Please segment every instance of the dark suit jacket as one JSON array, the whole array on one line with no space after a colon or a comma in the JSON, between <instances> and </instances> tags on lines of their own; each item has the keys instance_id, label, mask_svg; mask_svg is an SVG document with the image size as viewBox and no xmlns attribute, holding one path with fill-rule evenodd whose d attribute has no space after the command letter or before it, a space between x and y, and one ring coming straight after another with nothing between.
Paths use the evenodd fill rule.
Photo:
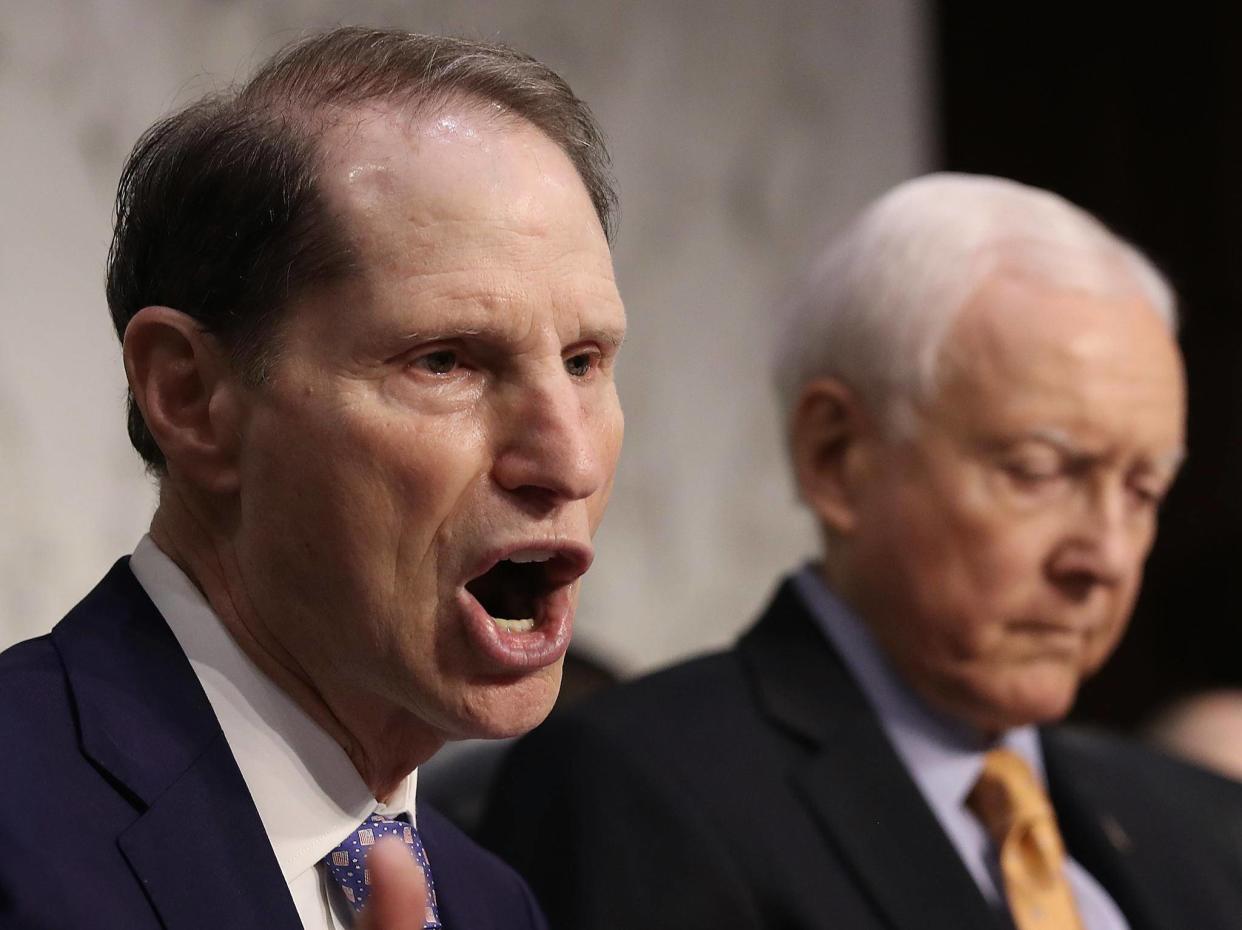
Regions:
<instances>
[{"instance_id":1,"label":"dark suit jacket","mask_svg":"<svg viewBox=\"0 0 1242 930\"><path fill-rule=\"evenodd\" d=\"M1006 923L986 902L892 747L872 709L788 582L764 615L732 651L689 662L606 694L550 722L520 742L502 770L481 837L530 880L554 930L718 930L722 928L798 928L802 930L996 930ZM1242 788L1121 741L1055 728L1041 734L1050 789L1069 850L1106 888L1136 930L1221 930L1242 928Z\"/></svg>"},{"instance_id":2,"label":"dark suit jacket","mask_svg":"<svg viewBox=\"0 0 1242 930\"><path fill-rule=\"evenodd\" d=\"M19 644L0 655L0 927L111 930L231 930L291 930L301 925L257 812L210 705L175 638L123 561L49 635ZM418 823L434 872L445 930L504 930L545 926L527 887L512 871L473 843L430 808L418 806Z\"/></svg>"}]
</instances>

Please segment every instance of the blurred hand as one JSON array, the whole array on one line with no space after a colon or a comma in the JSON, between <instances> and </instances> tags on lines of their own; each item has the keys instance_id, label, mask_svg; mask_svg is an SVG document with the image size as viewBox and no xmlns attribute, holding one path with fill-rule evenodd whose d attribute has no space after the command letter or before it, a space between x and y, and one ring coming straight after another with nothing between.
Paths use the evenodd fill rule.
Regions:
<instances>
[{"instance_id":1,"label":"blurred hand","mask_svg":"<svg viewBox=\"0 0 1242 930\"><path fill-rule=\"evenodd\" d=\"M399 839L387 838L378 842L367 856L367 867L371 874L371 890L358 926L359 930L423 930L427 901L426 882L422 871L410 855L410 851Z\"/></svg>"}]
</instances>

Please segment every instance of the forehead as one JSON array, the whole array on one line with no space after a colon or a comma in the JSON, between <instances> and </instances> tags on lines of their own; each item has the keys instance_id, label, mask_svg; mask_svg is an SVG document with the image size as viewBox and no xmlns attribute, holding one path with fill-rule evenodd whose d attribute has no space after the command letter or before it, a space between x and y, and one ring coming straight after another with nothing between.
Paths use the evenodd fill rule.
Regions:
<instances>
[{"instance_id":1,"label":"forehead","mask_svg":"<svg viewBox=\"0 0 1242 930\"><path fill-rule=\"evenodd\" d=\"M1038 431L1066 434L1081 442L1147 445L1153 455L1176 454L1181 448L1184 415L1184 385L1180 355L1168 326L1142 298L1135 296L1098 297L1074 291L1054 290L1018 276L999 274L986 280L955 319L944 344L941 369L941 412L964 425L1006 434Z\"/></svg>"},{"instance_id":2,"label":"forehead","mask_svg":"<svg viewBox=\"0 0 1242 930\"><path fill-rule=\"evenodd\" d=\"M341 221L364 262L392 263L406 257L412 248L422 249L421 261L434 263L437 252L485 252L503 247L519 260L524 248L542 244L545 261L554 250L610 269L611 259L596 212L577 171L561 149L533 125L475 100L449 101L427 113L412 116L384 107L368 108L337 124L326 136L323 188L331 208Z\"/></svg>"},{"instance_id":3,"label":"forehead","mask_svg":"<svg viewBox=\"0 0 1242 930\"><path fill-rule=\"evenodd\" d=\"M559 147L528 122L495 113L476 101L464 101L415 117L379 107L360 111L325 132L321 186L328 210L354 252L355 274L340 284L308 294L285 323L289 339L296 329L320 352L388 350L396 335L424 334L440 330L571 333L602 329L619 334L624 328L624 310L616 290L610 250L592 201L572 164Z\"/></svg>"}]
</instances>

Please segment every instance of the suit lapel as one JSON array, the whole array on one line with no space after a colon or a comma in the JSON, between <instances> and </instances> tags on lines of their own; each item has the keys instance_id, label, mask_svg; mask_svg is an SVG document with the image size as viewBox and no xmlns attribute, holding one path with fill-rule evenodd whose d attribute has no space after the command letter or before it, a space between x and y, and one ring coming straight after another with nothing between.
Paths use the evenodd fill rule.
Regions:
<instances>
[{"instance_id":1,"label":"suit lapel","mask_svg":"<svg viewBox=\"0 0 1242 930\"><path fill-rule=\"evenodd\" d=\"M1068 851L1107 891L1125 915L1132 930L1153 930L1186 925L1187 914L1181 905L1168 899L1168 889L1159 879L1164 870L1159 862L1148 862L1144 843L1135 841L1134 825L1127 825L1114 810L1111 796L1116 786L1099 785L1090 775L1090 769L1083 758L1077 758L1068 737L1055 731L1043 731L1041 737L1050 795Z\"/></svg>"},{"instance_id":2,"label":"suit lapel","mask_svg":"<svg viewBox=\"0 0 1242 930\"><path fill-rule=\"evenodd\" d=\"M223 735L119 838L119 846L168 930L229 927L297 928L301 926L269 842Z\"/></svg>"},{"instance_id":3,"label":"suit lapel","mask_svg":"<svg viewBox=\"0 0 1242 930\"><path fill-rule=\"evenodd\" d=\"M771 718L810 751L809 757L789 773L794 789L886 919L895 930L924 930L928 927L952 927L956 930L995 930L1000 924L895 752L861 691L819 630L791 584L786 581L760 623L745 636L739 648L763 706Z\"/></svg>"},{"instance_id":4,"label":"suit lapel","mask_svg":"<svg viewBox=\"0 0 1242 930\"><path fill-rule=\"evenodd\" d=\"M82 751L135 807L135 821L118 839L119 846L168 930L245 926L294 930L301 925L260 819L210 705L174 636L122 560L53 632L77 710Z\"/></svg>"}]
</instances>

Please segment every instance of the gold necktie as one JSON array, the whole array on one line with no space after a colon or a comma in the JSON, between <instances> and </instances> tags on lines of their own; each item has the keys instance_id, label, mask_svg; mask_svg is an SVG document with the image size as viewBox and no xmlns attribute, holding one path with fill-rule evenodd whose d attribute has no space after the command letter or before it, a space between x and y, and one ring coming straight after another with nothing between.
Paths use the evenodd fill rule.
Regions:
<instances>
[{"instance_id":1,"label":"gold necktie","mask_svg":"<svg viewBox=\"0 0 1242 930\"><path fill-rule=\"evenodd\" d=\"M1083 926L1064 872L1065 851L1048 797L1023 758L1012 750L998 749L987 754L982 772L966 803L989 832L999 852L1000 867L1011 912L1018 930L1082 930Z\"/></svg>"}]
</instances>

